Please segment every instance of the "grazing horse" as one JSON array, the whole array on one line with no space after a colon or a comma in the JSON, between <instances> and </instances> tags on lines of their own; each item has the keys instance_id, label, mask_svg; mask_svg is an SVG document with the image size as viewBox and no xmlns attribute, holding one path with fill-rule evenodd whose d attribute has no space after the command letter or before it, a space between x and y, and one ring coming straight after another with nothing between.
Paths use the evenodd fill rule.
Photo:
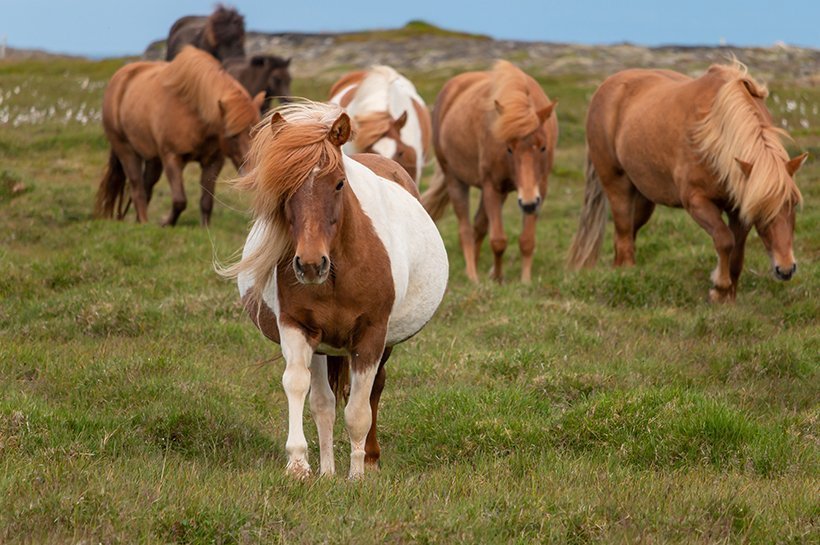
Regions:
<instances>
[{"instance_id":1,"label":"grazing horse","mask_svg":"<svg viewBox=\"0 0 820 545\"><path fill-rule=\"evenodd\" d=\"M223 61L223 66L225 70L241 83L252 96L256 96L261 91L265 92L265 101L262 108L262 113L264 114L273 98L279 98L280 102L285 103L290 94L291 77L289 71L290 59L285 59L272 55L255 55L251 58L239 57L233 57Z\"/></svg>"},{"instance_id":2,"label":"grazing horse","mask_svg":"<svg viewBox=\"0 0 820 545\"><path fill-rule=\"evenodd\" d=\"M685 208L695 221L712 236L719 262L712 275L711 301L734 301L744 258L745 243L749 231L754 224L770 256L776 278L788 281L797 269L792 249L796 209L803 199L792 177L807 158L807 153L790 160L780 138L786 132L773 126L771 116L764 103L768 91L749 76L745 66L737 62L731 65L714 65L697 80L669 70L625 70L606 79L591 99L587 121L587 150L586 195L579 228L570 249L569 264L572 268L593 267L598 256L606 222L606 196L611 207L615 228L615 266L634 266L636 233L649 219L656 204ZM724 212L728 215L728 227L721 217Z\"/></svg>"},{"instance_id":3,"label":"grazing horse","mask_svg":"<svg viewBox=\"0 0 820 545\"><path fill-rule=\"evenodd\" d=\"M245 89L221 68L220 63L208 54L190 46L184 49L172 62L139 62L128 64L117 71L111 79L104 94L102 118L104 131L111 145L108 167L98 189L95 212L98 217L113 217L115 207L120 220L128 209L123 209L126 178L131 182L131 199L135 205L138 222L147 222L147 208L154 187L164 169L171 185L173 206L163 225L174 225L187 204L183 182L183 169L188 161L198 161L202 168L201 181L202 193L200 204L202 225L208 225L213 207L213 196L216 180L227 156L240 168L250 147L250 129L258 122L263 93L252 99Z\"/></svg>"},{"instance_id":4,"label":"grazing horse","mask_svg":"<svg viewBox=\"0 0 820 545\"><path fill-rule=\"evenodd\" d=\"M502 280L502 257L508 243L502 224L502 208L508 192L517 191L519 205L523 213L523 228L519 243L522 259L521 281L528 283L531 278L532 258L535 246L535 227L538 211L545 197L558 134L557 118L553 113L557 102L551 102L535 80L507 61L497 61L491 71L464 73L449 80L438 95L433 111L433 140L439 167L429 189L421 199L432 218L437 219L444 211L448 201L452 201L459 224L460 239L469 279L477 283L477 262L481 245L489 229L494 261L491 275L497 282ZM481 188L481 199L473 227L469 219L469 186Z\"/></svg>"},{"instance_id":5,"label":"grazing horse","mask_svg":"<svg viewBox=\"0 0 820 545\"><path fill-rule=\"evenodd\" d=\"M360 153L376 153L399 163L418 184L429 153L431 132L430 114L423 100L409 80L388 66L374 66L368 70L349 73L338 80L332 87L330 102L341 105L352 118L355 138L344 146L344 151L349 154Z\"/></svg>"},{"instance_id":6,"label":"grazing horse","mask_svg":"<svg viewBox=\"0 0 820 545\"><path fill-rule=\"evenodd\" d=\"M181 52L186 45L192 45L209 53L221 61L231 57L245 57L244 45L245 35L244 17L234 9L218 5L214 12L209 16L186 16L179 19L172 25L167 41L166 61L171 61Z\"/></svg>"},{"instance_id":7,"label":"grazing horse","mask_svg":"<svg viewBox=\"0 0 820 545\"><path fill-rule=\"evenodd\" d=\"M302 478L310 473L302 421L305 398L310 391L310 406L319 434L321 474L334 474L333 439L336 400L328 379L328 355L350 358L350 396L344 412L351 443L350 478L362 476L366 461L377 462L379 453L375 435L375 418L379 395L384 381L383 366L393 346L415 335L431 318L444 295L448 273L447 255L440 234L418 200L413 183L396 163L373 155L346 156L340 151L352 132L349 118L338 105L303 103L280 106L255 135L249 159L250 172L238 181L238 186L253 193L254 224L247 239L241 261L222 272L238 278L239 291L252 319L266 336L281 345L286 364L283 380L289 411L289 426L286 447L289 473Z\"/></svg>"}]
</instances>

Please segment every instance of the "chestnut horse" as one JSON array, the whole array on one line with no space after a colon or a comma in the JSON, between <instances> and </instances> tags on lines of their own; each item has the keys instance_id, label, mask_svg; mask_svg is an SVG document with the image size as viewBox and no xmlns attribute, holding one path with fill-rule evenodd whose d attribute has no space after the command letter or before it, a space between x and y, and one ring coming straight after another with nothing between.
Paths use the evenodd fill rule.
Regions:
<instances>
[{"instance_id":1,"label":"chestnut horse","mask_svg":"<svg viewBox=\"0 0 820 545\"><path fill-rule=\"evenodd\" d=\"M244 45L245 35L244 17L234 9L218 5L214 12L209 16L186 16L179 19L172 25L167 41L166 60L171 61L181 52L186 45L191 45L207 52L221 61L231 57L245 57Z\"/></svg>"},{"instance_id":2,"label":"chestnut horse","mask_svg":"<svg viewBox=\"0 0 820 545\"><path fill-rule=\"evenodd\" d=\"M755 226L770 256L776 278L788 281L797 269L792 249L796 209L803 199L792 177L806 159L807 153L790 160L780 138L785 132L775 127L764 102L768 91L752 79L743 65L737 62L730 66L714 65L697 80L669 70L626 70L609 77L592 96L587 122L587 165L585 202L578 231L570 249L569 264L573 269L595 265L606 223L606 196L610 203L615 227L615 266L634 265L636 232L649 220L656 204L685 208L697 223L712 236L719 262L712 275L711 301L734 300L744 258L745 241L751 226ZM728 217L728 228L721 217L724 211Z\"/></svg>"},{"instance_id":3,"label":"chestnut horse","mask_svg":"<svg viewBox=\"0 0 820 545\"><path fill-rule=\"evenodd\" d=\"M338 105L307 103L280 106L255 135L249 160L252 169L237 185L252 192L255 222L245 244L241 261L222 273L238 277L239 290L250 316L266 336L281 345L286 364L283 380L289 411L289 427L286 447L289 473L302 478L310 473L302 421L305 398L310 390L310 408L318 429L321 474L334 474L333 439L336 400L328 379L328 355L350 358L350 393L344 415L351 443L350 478L362 476L366 462L378 462L379 449L375 436L375 419L380 391L384 381L383 366L393 346L415 335L431 318L443 297L448 275L447 255L438 230L419 202L412 182L396 163L374 155L346 156L340 151L352 132L349 118Z\"/></svg>"},{"instance_id":4,"label":"chestnut horse","mask_svg":"<svg viewBox=\"0 0 820 545\"><path fill-rule=\"evenodd\" d=\"M226 71L239 81L252 96L256 96L261 91L265 92L265 100L261 110L263 114L270 106L270 102L277 97L281 103L285 103L291 94L290 88L291 78L289 67L291 60L272 55L255 55L249 58L241 57L234 57L224 60L222 64Z\"/></svg>"},{"instance_id":5,"label":"chestnut horse","mask_svg":"<svg viewBox=\"0 0 820 545\"><path fill-rule=\"evenodd\" d=\"M529 282L535 245L535 227L538 211L545 197L558 134L557 118L553 113L557 102L551 102L536 81L509 62L498 60L491 71L464 73L449 80L438 95L433 113L433 136L438 168L430 187L421 199L433 219L441 216L449 200L452 204L459 223L459 231L468 279L478 282L477 263L480 247L489 229L491 246L494 253L494 264L491 275L497 282L502 280L502 257L508 243L502 224L502 207L508 193L517 190L519 206L523 212L523 229L519 242L522 258L522 282ZM469 218L469 186L481 188L481 201L472 227Z\"/></svg>"},{"instance_id":6,"label":"chestnut horse","mask_svg":"<svg viewBox=\"0 0 820 545\"><path fill-rule=\"evenodd\" d=\"M163 225L174 225L187 204L183 181L183 169L187 162L194 160L201 164L201 221L204 226L210 222L216 180L227 154L239 170L250 146L249 130L258 122L263 93L252 99L242 86L222 69L220 63L208 54L188 45L172 62L135 62L122 67L112 77L104 94L102 118L104 130L111 146L108 166L98 189L95 212L98 217L113 217L116 208L118 218L122 219L128 207L123 208L126 178L131 182L131 199L135 205L138 222L147 222L147 208L154 186L164 169L171 185L173 206Z\"/></svg>"},{"instance_id":7,"label":"chestnut horse","mask_svg":"<svg viewBox=\"0 0 820 545\"><path fill-rule=\"evenodd\" d=\"M341 78L332 86L330 102L341 105L352 118L355 138L344 146L344 151L349 154L358 153L377 153L401 164L418 185L430 150L431 130L430 114L423 100L409 80L388 66L373 66L368 70L349 73Z\"/></svg>"}]
</instances>

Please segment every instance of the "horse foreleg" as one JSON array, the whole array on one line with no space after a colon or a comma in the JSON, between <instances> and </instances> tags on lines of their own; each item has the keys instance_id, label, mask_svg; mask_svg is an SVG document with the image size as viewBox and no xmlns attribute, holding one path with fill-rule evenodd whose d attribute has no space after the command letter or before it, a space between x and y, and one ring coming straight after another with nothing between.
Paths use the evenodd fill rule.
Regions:
<instances>
[{"instance_id":1,"label":"horse foreleg","mask_svg":"<svg viewBox=\"0 0 820 545\"><path fill-rule=\"evenodd\" d=\"M201 180L200 179L201 191L200 205L201 217L201 225L207 227L209 224L214 202L215 187L218 176L221 171L224 164L224 157L218 154L213 160L202 165Z\"/></svg>"},{"instance_id":2,"label":"horse foreleg","mask_svg":"<svg viewBox=\"0 0 820 545\"><path fill-rule=\"evenodd\" d=\"M732 283L729 262L735 245L734 236L731 230L727 227L722 218L722 212L712 201L704 197L697 195L689 199L685 204L686 209L699 225L711 235L718 257L718 264L711 276L713 286L709 292L710 301L715 302L729 301L733 299L731 291Z\"/></svg>"},{"instance_id":3,"label":"horse foreleg","mask_svg":"<svg viewBox=\"0 0 820 545\"><path fill-rule=\"evenodd\" d=\"M313 355L310 366L310 410L317 428L319 438L320 458L320 475L333 475L335 471L335 466L333 448L333 430L335 419L335 409L336 399L328 381L327 355Z\"/></svg>"},{"instance_id":4,"label":"horse foreleg","mask_svg":"<svg viewBox=\"0 0 820 545\"><path fill-rule=\"evenodd\" d=\"M519 244L522 260L521 282L529 284L531 281L531 276L533 257L535 247L536 227L537 216L534 214L526 214L523 218L523 223L522 232L519 240Z\"/></svg>"},{"instance_id":5,"label":"horse foreleg","mask_svg":"<svg viewBox=\"0 0 820 545\"><path fill-rule=\"evenodd\" d=\"M739 278L741 274L744 262L745 246L748 235L750 231L750 226L748 226L741 221L738 212L734 211L729 213L729 227L734 237L734 246L730 258L730 272L731 284L730 295L731 299L735 299Z\"/></svg>"},{"instance_id":6,"label":"horse foreleg","mask_svg":"<svg viewBox=\"0 0 820 545\"><path fill-rule=\"evenodd\" d=\"M371 426L366 438L365 451L365 463L370 466L374 467L378 467L380 456L380 447L377 436L377 420L380 398L382 392L384 388L386 377L385 364L393 348L387 347L382 356L370 396L370 404L372 416Z\"/></svg>"},{"instance_id":7,"label":"horse foreleg","mask_svg":"<svg viewBox=\"0 0 820 545\"><path fill-rule=\"evenodd\" d=\"M279 323L279 329L282 351L286 364L282 381L288 403L288 418L289 422L286 449L288 455L287 470L291 475L300 478L307 477L310 473L310 467L308 462L307 443L303 428L303 422L304 402L311 384L311 373L310 368L313 350L301 330Z\"/></svg>"},{"instance_id":8,"label":"horse foreleg","mask_svg":"<svg viewBox=\"0 0 820 545\"><path fill-rule=\"evenodd\" d=\"M479 205L473 220L474 240L474 256L477 269L480 256L480 250L489 228L489 221L483 203L483 199L479 199Z\"/></svg>"},{"instance_id":9,"label":"horse foreleg","mask_svg":"<svg viewBox=\"0 0 820 545\"><path fill-rule=\"evenodd\" d=\"M187 203L184 188L183 172L184 164L182 160L178 155L170 154L163 159L163 166L171 188L172 198L172 210L162 223L164 226L175 225L179 216L186 207Z\"/></svg>"},{"instance_id":10,"label":"horse foreleg","mask_svg":"<svg viewBox=\"0 0 820 545\"><path fill-rule=\"evenodd\" d=\"M489 184L485 184L482 193L482 198L489 223L490 243L494 256L494 263L491 273L491 277L498 282L501 282L503 278L503 255L507 246L507 239L503 229L502 214L503 205L506 198L506 193L499 192Z\"/></svg>"},{"instance_id":11,"label":"horse foreleg","mask_svg":"<svg viewBox=\"0 0 820 545\"><path fill-rule=\"evenodd\" d=\"M466 273L468 277L472 282L477 283L478 279L476 268L474 249L474 234L469 217L469 186L448 176L446 181L449 195L456 216L459 224L459 235L466 266Z\"/></svg>"},{"instance_id":12,"label":"horse foreleg","mask_svg":"<svg viewBox=\"0 0 820 545\"><path fill-rule=\"evenodd\" d=\"M379 363L385 347L386 324L383 328L369 328L355 344L350 366L350 396L345 411L345 420L351 444L350 465L349 478L354 479L364 474L365 449L366 437L373 422L373 416L370 404L370 399L376 377L380 367Z\"/></svg>"}]
</instances>

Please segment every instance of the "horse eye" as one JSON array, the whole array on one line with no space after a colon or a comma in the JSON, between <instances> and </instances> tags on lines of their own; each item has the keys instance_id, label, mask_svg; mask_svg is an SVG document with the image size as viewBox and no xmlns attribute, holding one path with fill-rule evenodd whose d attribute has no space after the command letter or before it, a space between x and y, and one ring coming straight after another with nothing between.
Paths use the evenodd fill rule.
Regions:
<instances>
[{"instance_id":1,"label":"horse eye","mask_svg":"<svg viewBox=\"0 0 820 545\"><path fill-rule=\"evenodd\" d=\"M512 154L513 152L512 148L508 146L507 148L507 152L508 154Z\"/></svg>"},{"instance_id":2,"label":"horse eye","mask_svg":"<svg viewBox=\"0 0 820 545\"><path fill-rule=\"evenodd\" d=\"M343 188L344 184L344 180L340 180L336 186L336 190L339 191Z\"/></svg>"},{"instance_id":3,"label":"horse eye","mask_svg":"<svg viewBox=\"0 0 820 545\"><path fill-rule=\"evenodd\" d=\"M546 146L542 146L540 149L541 152L545 152L546 150Z\"/></svg>"}]
</instances>

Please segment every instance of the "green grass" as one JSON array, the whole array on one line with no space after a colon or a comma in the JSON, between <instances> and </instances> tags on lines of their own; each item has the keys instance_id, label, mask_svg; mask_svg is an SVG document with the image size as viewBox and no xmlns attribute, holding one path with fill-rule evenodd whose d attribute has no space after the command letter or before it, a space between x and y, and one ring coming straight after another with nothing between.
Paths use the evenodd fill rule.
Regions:
<instances>
[{"instance_id":1,"label":"green grass","mask_svg":"<svg viewBox=\"0 0 820 545\"><path fill-rule=\"evenodd\" d=\"M98 122L64 119L67 109L99 108L104 82L123 61L58 60L0 64L0 93L22 87L3 103L14 115L60 103L61 114L17 126L0 126L0 543L340 543L357 542L618 543L818 543L819 398L820 166L813 156L798 177L806 202L798 217L795 252L801 268L790 284L773 281L760 239L752 235L736 305L710 307L705 297L715 259L709 237L682 211L659 209L638 240L637 268L611 270L611 226L600 267L574 275L562 265L582 201L583 122L586 102L599 80L535 74L551 97L557 98L561 137L549 193L539 224L532 286L518 284L520 215L511 199L504 214L509 240L505 285L467 283L452 212L439 223L451 261L450 288L435 318L421 334L394 350L380 416L383 470L355 483L345 481L349 448L341 419L336 425L338 478L295 482L284 475L287 406L280 382L283 364L276 346L263 339L243 313L234 286L212 272L213 254L227 261L248 232L247 200L219 183L211 231L198 228L196 166L186 172L189 207L174 230L157 227L171 203L166 183L159 183L147 226L91 219L92 201L108 152ZM820 150L820 119L807 113L809 128L802 127L800 107L788 111L785 100L820 104L820 91L780 80L770 85L781 101L772 113L796 129L793 150ZM429 102L452 71L409 74ZM294 82L294 92L322 99L334 76ZM311 461L318 462L315 428L306 414ZM491 257L485 247L479 271L489 271Z\"/></svg>"}]
</instances>

